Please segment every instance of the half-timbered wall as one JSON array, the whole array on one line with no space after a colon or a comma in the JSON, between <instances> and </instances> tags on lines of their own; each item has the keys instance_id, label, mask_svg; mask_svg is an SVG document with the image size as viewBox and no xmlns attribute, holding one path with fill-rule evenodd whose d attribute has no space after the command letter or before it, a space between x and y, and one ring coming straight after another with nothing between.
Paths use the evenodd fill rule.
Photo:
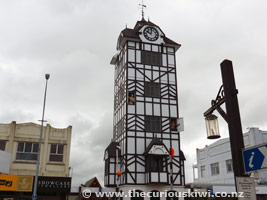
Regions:
<instances>
[{"instance_id":1,"label":"half-timbered wall","mask_svg":"<svg viewBox=\"0 0 267 200\"><path fill-rule=\"evenodd\" d=\"M183 180L179 154L179 135L177 131L171 129L170 124L171 120L177 120L178 116L177 87L176 79L175 52L174 48L162 45L158 45L128 41L120 51L115 70L114 123L114 139L119 142L121 147L120 168L123 174L120 178L120 184L145 184L153 182L157 182L161 177L162 182L169 183L170 162L169 158L164 158L166 162L164 162L163 167L165 174L161 172L148 174L146 171L146 162L144 152L154 137L160 138L167 148L171 147L175 149L175 155L173 159L173 176L175 185L181 185ZM154 116L159 120L160 126L160 131L152 131L145 126L147 116ZM148 83L153 86L153 82L160 86L160 96L154 95L146 90ZM110 181L114 184L115 170L112 168L109 174L113 176ZM134 94L134 102L129 105L129 95Z\"/></svg>"}]
</instances>

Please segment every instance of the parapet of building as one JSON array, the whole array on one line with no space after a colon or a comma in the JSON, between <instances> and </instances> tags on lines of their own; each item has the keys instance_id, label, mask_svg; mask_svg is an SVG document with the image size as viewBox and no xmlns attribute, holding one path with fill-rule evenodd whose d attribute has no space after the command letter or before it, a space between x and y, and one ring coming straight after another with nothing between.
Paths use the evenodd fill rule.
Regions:
<instances>
[{"instance_id":1,"label":"parapet of building","mask_svg":"<svg viewBox=\"0 0 267 200\"><path fill-rule=\"evenodd\" d=\"M35 175L36 168L36 164L40 134L41 125L33 123L22 123L18 124L14 121L9 124L0 124L0 149L7 152L11 154L10 174L23 175ZM42 176L69 177L69 164L70 150L72 127L70 126L66 128L61 129L55 128L47 124L43 129L41 149L40 158L40 166L39 175Z\"/></svg>"}]
</instances>

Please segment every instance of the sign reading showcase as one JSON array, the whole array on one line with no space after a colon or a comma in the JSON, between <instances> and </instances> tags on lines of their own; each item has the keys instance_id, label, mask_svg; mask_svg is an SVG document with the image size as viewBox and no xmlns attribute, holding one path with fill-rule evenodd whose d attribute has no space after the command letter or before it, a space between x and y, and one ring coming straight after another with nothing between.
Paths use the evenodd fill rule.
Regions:
<instances>
[{"instance_id":1,"label":"sign reading showcase","mask_svg":"<svg viewBox=\"0 0 267 200\"><path fill-rule=\"evenodd\" d=\"M47 192L48 190L52 192L62 192L69 193L71 188L71 177L49 177L39 176L38 179L38 192Z\"/></svg>"}]
</instances>

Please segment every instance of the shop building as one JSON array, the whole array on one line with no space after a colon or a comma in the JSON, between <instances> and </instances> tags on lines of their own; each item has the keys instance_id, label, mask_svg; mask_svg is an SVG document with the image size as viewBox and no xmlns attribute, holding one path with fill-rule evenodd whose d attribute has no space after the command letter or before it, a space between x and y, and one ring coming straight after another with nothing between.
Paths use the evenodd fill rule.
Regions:
<instances>
[{"instance_id":1,"label":"shop building","mask_svg":"<svg viewBox=\"0 0 267 200\"><path fill-rule=\"evenodd\" d=\"M10 154L10 162L9 173L1 174L0 177L2 184L0 188L1 193L0 196L0 200L7 198L18 200L25 200L31 199L32 193L33 182L36 171L36 166L41 125L33 123L24 123L18 124L14 121L9 124L0 124L0 143L1 150ZM55 128L47 124L43 129L43 133L40 156L40 163L38 183L37 192L38 190L38 199L47 199L47 195L51 199L66 199L66 195L69 191L71 187L71 179L69 176L69 162L72 126L62 129Z\"/></svg>"}]
</instances>

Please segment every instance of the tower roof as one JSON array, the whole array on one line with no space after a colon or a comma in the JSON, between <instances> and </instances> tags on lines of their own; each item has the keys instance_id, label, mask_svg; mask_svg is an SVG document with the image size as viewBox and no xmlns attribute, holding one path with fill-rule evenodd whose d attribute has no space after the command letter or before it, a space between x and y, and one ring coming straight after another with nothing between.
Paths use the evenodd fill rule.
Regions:
<instances>
[{"instance_id":1,"label":"tower roof","mask_svg":"<svg viewBox=\"0 0 267 200\"><path fill-rule=\"evenodd\" d=\"M119 147L119 143L117 142L111 142L108 146L105 151L108 153L108 157L116 157L116 150L118 145ZM120 149L119 151L119 156L120 154Z\"/></svg>"},{"instance_id":2,"label":"tower roof","mask_svg":"<svg viewBox=\"0 0 267 200\"><path fill-rule=\"evenodd\" d=\"M137 21L133 29L129 28L124 28L126 29L122 30L118 40L118 44L117 48L118 50L120 45L121 47L123 42L124 43L127 39L133 39L139 41L140 39L139 34L141 33L139 32L142 27L146 25L150 26L154 26L161 30L161 31L163 34L163 40L166 45L170 45L175 47L176 51L181 45L177 43L165 36L165 35L158 25L157 25L150 21L149 20L147 21L144 19L139 20L141 21Z\"/></svg>"},{"instance_id":3,"label":"tower roof","mask_svg":"<svg viewBox=\"0 0 267 200\"><path fill-rule=\"evenodd\" d=\"M161 146L165 149L161 152L163 155L166 154L167 151L168 153L168 150L165 145L160 139L156 138L154 138L151 142L146 149L144 153L144 155L146 155L150 154L150 152L153 146ZM165 150L165 154L164 152Z\"/></svg>"}]
</instances>

